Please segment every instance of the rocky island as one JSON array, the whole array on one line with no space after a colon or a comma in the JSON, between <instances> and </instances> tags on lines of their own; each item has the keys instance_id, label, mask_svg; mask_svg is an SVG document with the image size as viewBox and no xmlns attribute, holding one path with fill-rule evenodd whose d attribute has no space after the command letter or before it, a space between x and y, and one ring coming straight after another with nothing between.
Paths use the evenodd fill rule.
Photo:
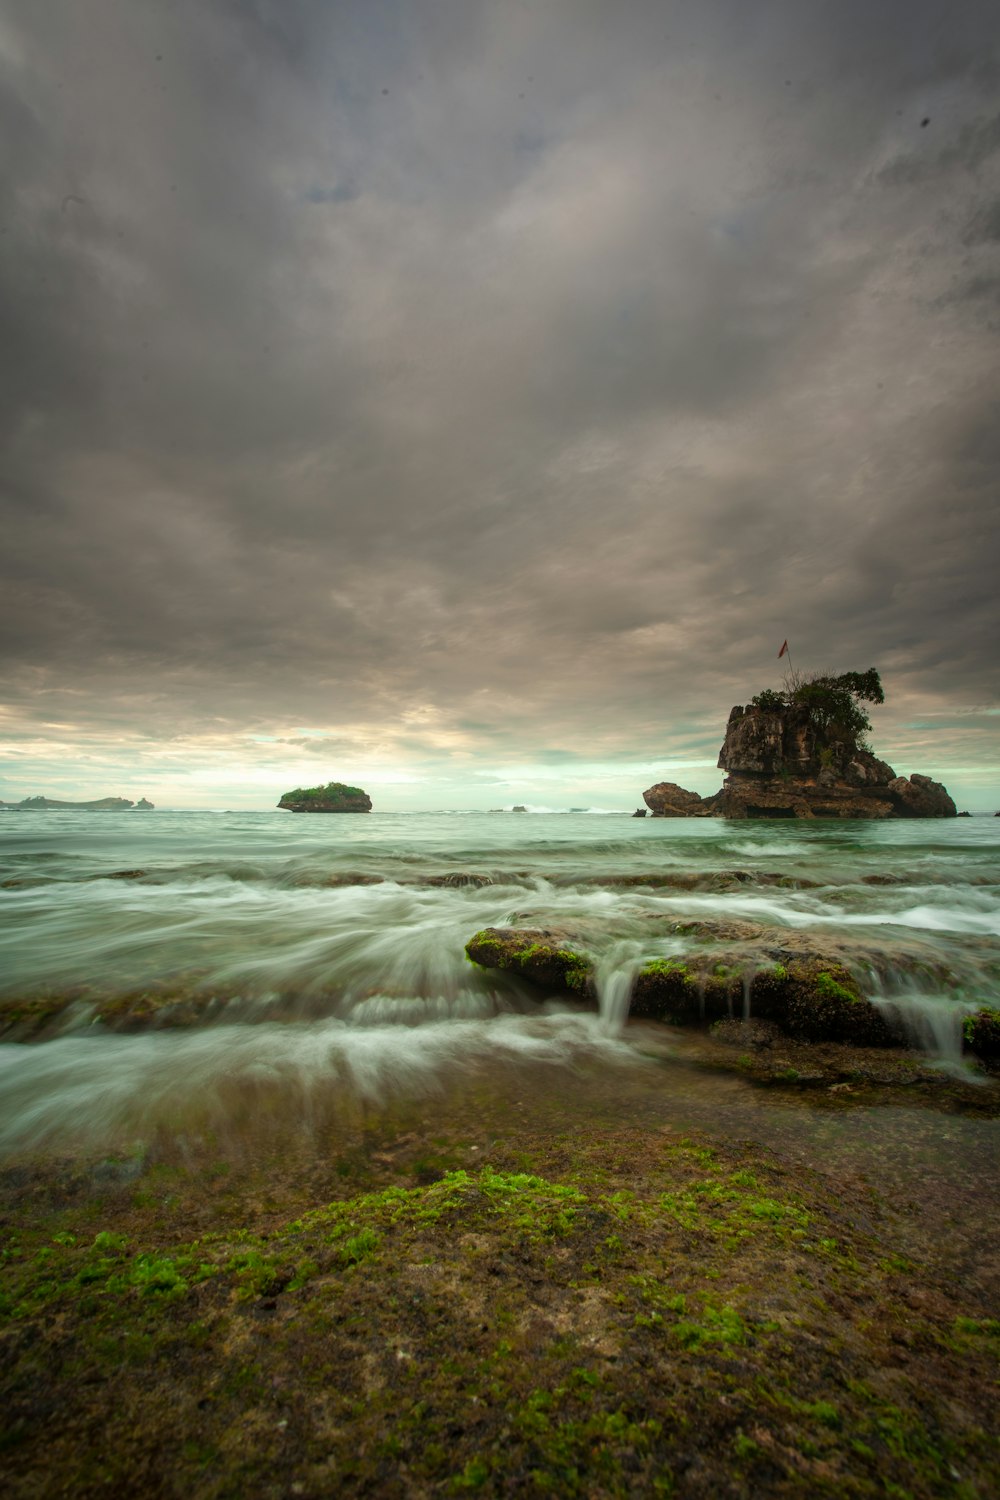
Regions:
<instances>
[{"instance_id":1,"label":"rocky island","mask_svg":"<svg viewBox=\"0 0 1000 1500\"><path fill-rule=\"evenodd\" d=\"M862 704L884 702L884 692L875 667L865 672L789 679L783 691L766 690L731 711L717 765L728 773L720 791L704 798L673 783L657 783L642 795L654 817L719 816L730 818L955 818L958 810L944 786L924 775L898 776L890 765L876 757L865 737L872 726Z\"/></svg>"},{"instance_id":2,"label":"rocky island","mask_svg":"<svg viewBox=\"0 0 1000 1500\"><path fill-rule=\"evenodd\" d=\"M299 813L369 813L372 809L371 799L362 789L337 782L306 789L297 789L283 795L278 804L279 808Z\"/></svg>"}]
</instances>

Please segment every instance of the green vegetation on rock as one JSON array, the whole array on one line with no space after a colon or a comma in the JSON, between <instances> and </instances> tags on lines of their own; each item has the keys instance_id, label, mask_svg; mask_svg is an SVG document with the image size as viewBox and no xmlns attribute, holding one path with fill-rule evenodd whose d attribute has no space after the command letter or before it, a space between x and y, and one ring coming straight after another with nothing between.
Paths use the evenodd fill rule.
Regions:
<instances>
[{"instance_id":1,"label":"green vegetation on rock","mask_svg":"<svg viewBox=\"0 0 1000 1500\"><path fill-rule=\"evenodd\" d=\"M820 674L794 682L784 691L767 689L751 698L751 705L767 712L775 712L797 707L804 710L818 736L825 741L834 738L858 745L873 726L861 703L882 704L886 700L878 671L873 666L863 673L849 672L835 676Z\"/></svg>"},{"instance_id":2,"label":"green vegetation on rock","mask_svg":"<svg viewBox=\"0 0 1000 1500\"><path fill-rule=\"evenodd\" d=\"M515 1142L477 1170L453 1169L423 1187L392 1183L282 1219L231 1221L217 1211L187 1240L175 1215L157 1219L164 1185L183 1186L177 1169L152 1169L134 1192L141 1211L94 1202L24 1215L4 1243L4 1463L8 1493L142 1492L150 1473L169 1470L193 1497L258 1493L526 1493L576 1496L681 1493L694 1473L704 1494L741 1491L871 1496L987 1493L996 1447L989 1416L1000 1326L959 1282L916 1299L927 1272L911 1256L894 1255L875 1195L843 1196L835 1182L747 1147L722 1149L622 1128L526 1151Z\"/></svg>"},{"instance_id":3,"label":"green vegetation on rock","mask_svg":"<svg viewBox=\"0 0 1000 1500\"><path fill-rule=\"evenodd\" d=\"M537 985L567 990L585 997L593 996L593 964L588 956L551 940L551 934L530 929L486 928L475 934L466 945L466 954L471 961L480 967L519 975Z\"/></svg>"},{"instance_id":4,"label":"green vegetation on rock","mask_svg":"<svg viewBox=\"0 0 1000 1500\"><path fill-rule=\"evenodd\" d=\"M278 804L279 808L303 813L370 812L372 806L371 799L362 789L337 782L330 782L324 785L311 788L298 788L291 792L283 794Z\"/></svg>"}]
</instances>

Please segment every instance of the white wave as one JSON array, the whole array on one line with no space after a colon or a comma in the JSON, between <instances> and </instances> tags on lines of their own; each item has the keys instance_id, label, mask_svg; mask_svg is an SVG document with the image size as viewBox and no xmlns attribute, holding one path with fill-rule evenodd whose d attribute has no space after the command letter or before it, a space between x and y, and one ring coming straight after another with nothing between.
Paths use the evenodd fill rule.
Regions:
<instances>
[{"instance_id":1,"label":"white wave","mask_svg":"<svg viewBox=\"0 0 1000 1500\"><path fill-rule=\"evenodd\" d=\"M988 936L1000 936L1000 912L993 908L982 910L972 910L942 905L923 904L895 912L849 913L840 915L837 920L847 927L899 926L921 931Z\"/></svg>"},{"instance_id":2,"label":"white wave","mask_svg":"<svg viewBox=\"0 0 1000 1500\"><path fill-rule=\"evenodd\" d=\"M748 841L735 842L727 846L732 852L753 859L795 857L803 858L808 852L802 843L770 841Z\"/></svg>"},{"instance_id":3,"label":"white wave","mask_svg":"<svg viewBox=\"0 0 1000 1500\"><path fill-rule=\"evenodd\" d=\"M978 1002L965 1000L953 995L914 989L912 985L893 987L879 983L878 976L872 975L867 987L873 1003L901 1022L913 1045L929 1054L954 1074L970 1081L985 1082L984 1075L968 1061L963 1059L963 1023L966 1017L979 1009Z\"/></svg>"},{"instance_id":4,"label":"white wave","mask_svg":"<svg viewBox=\"0 0 1000 1500\"><path fill-rule=\"evenodd\" d=\"M443 1069L459 1063L466 1071L501 1060L569 1064L597 1055L614 1062L639 1061L638 1054L622 1040L608 1034L598 1015L552 1011L531 1017L509 1015L488 1020L433 1020L418 1026L359 1026L331 1020L300 1026L266 1025L132 1036L66 1038L35 1047L0 1045L0 1149L8 1152L58 1140L92 1143L124 1133L143 1135L194 1118L210 1125L227 1119L227 1100L242 1087L278 1087L285 1102L306 1118L322 1100L381 1102L390 1096L419 1094L438 1087Z\"/></svg>"}]
</instances>

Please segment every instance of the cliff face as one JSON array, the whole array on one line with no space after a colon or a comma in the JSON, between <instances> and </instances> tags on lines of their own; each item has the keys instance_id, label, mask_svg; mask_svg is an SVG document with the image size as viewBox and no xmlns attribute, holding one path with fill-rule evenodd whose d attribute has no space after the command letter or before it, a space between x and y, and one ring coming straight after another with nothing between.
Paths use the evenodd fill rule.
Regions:
<instances>
[{"instance_id":1,"label":"cliff face","mask_svg":"<svg viewBox=\"0 0 1000 1500\"><path fill-rule=\"evenodd\" d=\"M845 729L807 702L776 702L774 693L766 707L756 703L732 708L717 765L728 773L720 792L705 798L672 783L657 783L643 794L646 804L657 817L723 816L729 818L940 818L957 816L955 805L944 786L923 775L898 776L890 765L859 745L857 728Z\"/></svg>"},{"instance_id":2,"label":"cliff face","mask_svg":"<svg viewBox=\"0 0 1000 1500\"><path fill-rule=\"evenodd\" d=\"M777 709L764 709L753 706L732 708L718 763L728 773L714 809L729 818L808 818L812 817L879 818L955 817L956 806L942 785L925 776L897 777L892 767L847 738L838 738L835 729L824 735L815 725L807 708L798 705Z\"/></svg>"}]
</instances>

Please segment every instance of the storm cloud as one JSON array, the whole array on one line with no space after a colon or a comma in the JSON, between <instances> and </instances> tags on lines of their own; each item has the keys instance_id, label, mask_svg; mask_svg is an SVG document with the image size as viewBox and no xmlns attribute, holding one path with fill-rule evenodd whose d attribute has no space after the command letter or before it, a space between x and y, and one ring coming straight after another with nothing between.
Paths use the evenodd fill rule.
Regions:
<instances>
[{"instance_id":1,"label":"storm cloud","mask_svg":"<svg viewBox=\"0 0 1000 1500\"><path fill-rule=\"evenodd\" d=\"M1000 33L993 4L706 0L706 4L554 0L543 6L458 0L95 0L13 3L0 27L0 393L5 761L0 792L157 789L192 804L270 803L299 768L387 784L379 805L483 805L482 784L545 785L635 801L648 769L708 790L728 708L776 680L785 636L798 668L880 668L889 700L876 721L879 752L989 800L997 796L997 499L1000 476Z\"/></svg>"}]
</instances>

